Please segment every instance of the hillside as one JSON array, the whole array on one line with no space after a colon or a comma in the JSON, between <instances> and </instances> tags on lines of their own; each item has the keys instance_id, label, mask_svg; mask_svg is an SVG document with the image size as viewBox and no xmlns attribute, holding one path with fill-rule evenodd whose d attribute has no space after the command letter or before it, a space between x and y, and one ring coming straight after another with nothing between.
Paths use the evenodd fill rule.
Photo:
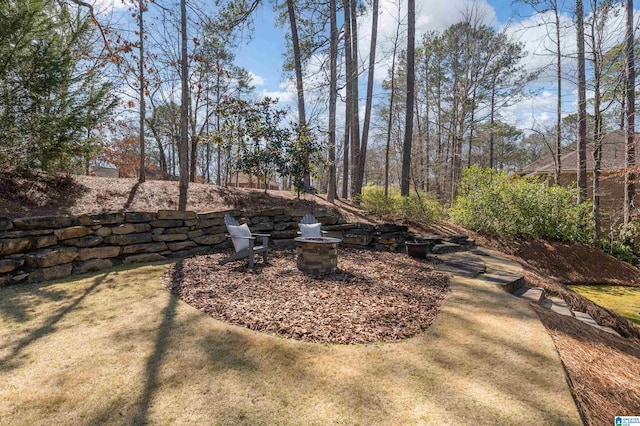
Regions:
<instances>
[{"instance_id":1,"label":"hillside","mask_svg":"<svg viewBox=\"0 0 640 426\"><path fill-rule=\"evenodd\" d=\"M27 177L11 172L0 173L0 217L14 218L18 217L66 214L95 213L105 211L156 211L160 209L177 209L178 197L178 182L153 180L139 184L135 179L121 178L104 178L78 175L62 176L51 176L37 173ZM339 201L334 204L328 203L322 196L302 194L299 200L291 191L270 191L266 194L263 190L228 188L209 184L189 183L187 210L200 212L238 208L249 208L257 210L280 207L307 209L325 208L336 210L349 221L371 222L362 211L347 203Z\"/></svg>"}]
</instances>

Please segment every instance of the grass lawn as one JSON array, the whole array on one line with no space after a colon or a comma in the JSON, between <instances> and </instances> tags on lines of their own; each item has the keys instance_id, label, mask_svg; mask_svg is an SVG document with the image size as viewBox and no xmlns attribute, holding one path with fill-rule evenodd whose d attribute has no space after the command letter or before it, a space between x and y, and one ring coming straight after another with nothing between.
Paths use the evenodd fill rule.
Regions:
<instances>
[{"instance_id":1,"label":"grass lawn","mask_svg":"<svg viewBox=\"0 0 640 426\"><path fill-rule=\"evenodd\" d=\"M391 344L339 345L308 343L264 334L218 321L175 298L161 287L160 278L168 265L150 265L141 267L117 268L60 282L0 287L0 417L3 425L72 424L271 424L536 424L580 424L555 347L535 313L522 302L488 284L479 284L473 280L457 279L432 327L414 338Z\"/></svg>"},{"instance_id":2,"label":"grass lawn","mask_svg":"<svg viewBox=\"0 0 640 426\"><path fill-rule=\"evenodd\" d=\"M615 286L609 285L591 285L585 286L575 285L570 287L571 289L596 303L611 310L628 319L640 326L640 287Z\"/></svg>"}]
</instances>

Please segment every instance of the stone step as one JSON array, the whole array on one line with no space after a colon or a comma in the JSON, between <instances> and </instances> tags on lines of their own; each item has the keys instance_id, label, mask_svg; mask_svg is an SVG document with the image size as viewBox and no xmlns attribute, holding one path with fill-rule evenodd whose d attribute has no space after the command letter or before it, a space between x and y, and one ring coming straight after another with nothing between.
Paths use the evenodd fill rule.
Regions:
<instances>
[{"instance_id":1,"label":"stone step","mask_svg":"<svg viewBox=\"0 0 640 426\"><path fill-rule=\"evenodd\" d=\"M456 252L464 249L463 248L460 244L442 242L444 243L434 245L432 249L432 253L437 254L443 254Z\"/></svg>"},{"instance_id":2,"label":"stone step","mask_svg":"<svg viewBox=\"0 0 640 426\"><path fill-rule=\"evenodd\" d=\"M621 336L617 331L616 332L613 328L605 326L597 326L597 328L601 330L614 335L618 337L622 337Z\"/></svg>"},{"instance_id":3,"label":"stone step","mask_svg":"<svg viewBox=\"0 0 640 426\"><path fill-rule=\"evenodd\" d=\"M442 263L436 266L436 270L443 272L449 273L453 275L471 278L475 278L477 275L486 271L486 266L483 261L476 256L464 252L462 253L454 253L456 254L442 256Z\"/></svg>"},{"instance_id":4,"label":"stone step","mask_svg":"<svg viewBox=\"0 0 640 426\"><path fill-rule=\"evenodd\" d=\"M468 248L474 247L475 245L475 239L468 239L460 243L458 243Z\"/></svg>"},{"instance_id":5,"label":"stone step","mask_svg":"<svg viewBox=\"0 0 640 426\"><path fill-rule=\"evenodd\" d=\"M491 257L491 254L487 253L486 251L479 248L477 248L472 250L469 252L475 255L486 257Z\"/></svg>"},{"instance_id":6,"label":"stone step","mask_svg":"<svg viewBox=\"0 0 640 426\"><path fill-rule=\"evenodd\" d=\"M565 316L574 317L571 311L566 303L563 299L555 297L551 297L549 298L544 298L542 302L542 306L552 310L554 312Z\"/></svg>"},{"instance_id":7,"label":"stone step","mask_svg":"<svg viewBox=\"0 0 640 426\"><path fill-rule=\"evenodd\" d=\"M599 329L608 333L621 337L619 333L614 330L613 328L605 326L601 326L597 323L593 317L587 313L578 311L573 312L575 318L584 323L591 326Z\"/></svg>"},{"instance_id":8,"label":"stone step","mask_svg":"<svg viewBox=\"0 0 640 426\"><path fill-rule=\"evenodd\" d=\"M587 313L578 311L574 311L573 313L575 318L580 321L588 325L596 327L600 327L596 321Z\"/></svg>"},{"instance_id":9,"label":"stone step","mask_svg":"<svg viewBox=\"0 0 640 426\"><path fill-rule=\"evenodd\" d=\"M539 303L543 296L543 290L539 288L535 287L530 287L525 285L520 288L516 290L513 294L518 297L535 303Z\"/></svg>"},{"instance_id":10,"label":"stone step","mask_svg":"<svg viewBox=\"0 0 640 426\"><path fill-rule=\"evenodd\" d=\"M433 244L431 245L439 244L443 241L443 236L439 235L419 235L415 237L415 240L419 242L429 242Z\"/></svg>"},{"instance_id":11,"label":"stone step","mask_svg":"<svg viewBox=\"0 0 640 426\"><path fill-rule=\"evenodd\" d=\"M524 276L511 273L507 272L497 271L490 271L478 277L478 279L500 286L505 291L509 293L513 293L517 290L524 286Z\"/></svg>"},{"instance_id":12,"label":"stone step","mask_svg":"<svg viewBox=\"0 0 640 426\"><path fill-rule=\"evenodd\" d=\"M444 237L444 241L455 244L461 244L465 243L468 239L468 236L463 234L458 234L456 235L452 235L446 236Z\"/></svg>"}]
</instances>

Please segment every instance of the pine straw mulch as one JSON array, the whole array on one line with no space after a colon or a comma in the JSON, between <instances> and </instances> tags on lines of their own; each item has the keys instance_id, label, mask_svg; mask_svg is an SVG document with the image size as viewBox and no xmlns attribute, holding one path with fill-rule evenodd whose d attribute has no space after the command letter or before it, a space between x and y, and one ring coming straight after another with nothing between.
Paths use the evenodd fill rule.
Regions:
<instances>
[{"instance_id":1,"label":"pine straw mulch","mask_svg":"<svg viewBox=\"0 0 640 426\"><path fill-rule=\"evenodd\" d=\"M134 178L105 178L77 175L50 175L40 172L26 174L11 170L0 170L0 217L12 218L64 214L89 214L107 211L135 211L154 212L160 209L177 209L179 190L177 181L148 180L141 184ZM187 210L199 212L217 211L237 208L255 211L275 208L294 209L305 211L324 209L336 212L348 221L371 223L378 223L375 219L369 218L360 208L342 200L338 200L334 203L328 203L322 195L301 194L300 199L293 191L282 191L270 190L266 193L262 190L218 186L213 184L189 183Z\"/></svg>"},{"instance_id":2,"label":"pine straw mulch","mask_svg":"<svg viewBox=\"0 0 640 426\"><path fill-rule=\"evenodd\" d=\"M633 416L640 414L640 387L638 383L640 368L640 344L632 339L622 339L581 323L573 319L558 315L537 305L532 305L553 338L567 372L573 393L581 414L586 425L611 425L615 416Z\"/></svg>"},{"instance_id":3,"label":"pine straw mulch","mask_svg":"<svg viewBox=\"0 0 640 426\"><path fill-rule=\"evenodd\" d=\"M449 278L445 275L434 271L428 261L412 259L403 254L351 249L340 249L338 255L338 269L336 273L315 277L306 275L297 269L294 250L273 250L267 264L258 263L254 272L249 269L246 260L219 266L218 262L227 255L219 253L185 259L167 270L163 278L164 286L187 303L217 319L257 331L275 334L304 341L349 344L377 342L391 342L411 337L424 330L433 322L449 288Z\"/></svg>"}]
</instances>

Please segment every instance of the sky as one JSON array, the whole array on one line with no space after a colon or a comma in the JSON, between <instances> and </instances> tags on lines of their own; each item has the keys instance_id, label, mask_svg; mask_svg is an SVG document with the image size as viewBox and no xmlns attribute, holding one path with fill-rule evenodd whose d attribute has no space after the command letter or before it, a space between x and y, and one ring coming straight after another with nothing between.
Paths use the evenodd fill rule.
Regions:
<instances>
[{"instance_id":1,"label":"sky","mask_svg":"<svg viewBox=\"0 0 640 426\"><path fill-rule=\"evenodd\" d=\"M509 0L417 0L416 5L416 40L427 31L442 31L461 20L464 13L474 8L486 23L499 31L505 31L512 39L524 43L529 53L523 62L530 71L542 69L540 77L527 88L530 94L526 99L501 112L503 121L525 130L534 127L548 125L554 120L557 95L555 80L555 69L548 64L555 59L544 53L549 44L546 34L547 28L542 22L544 16L535 16L530 8L522 3ZM252 75L256 93L260 96L268 96L280 99L282 105L289 106L295 113L295 85L290 74L285 74L282 69L283 57L286 48L285 37L289 30L288 25L283 28L277 25L271 2L266 2L255 11L253 22L254 30L249 40L241 43L236 54L236 64L246 68ZM404 18L407 1L401 0L400 14L395 0L380 0L377 58L375 76L377 93L390 65L390 57L384 53L391 51L391 41L396 29L399 15ZM576 107L573 63L572 59L564 59L563 64L566 73L563 85L563 109L566 114L574 112ZM363 65L367 64L371 30L371 11L359 17L359 34L360 60ZM563 50L567 52L575 51L575 33L571 28L563 31ZM115 8L117 13L125 13L120 0L95 0L100 8L108 9ZM610 32L618 38L623 37L622 15L609 23ZM562 20L569 28L572 23L573 0L566 0L566 5ZM366 75L362 76L361 96L365 93ZM585 2L585 14L589 14L589 2ZM364 98L360 102L364 108ZM209 0L191 0L205 2Z\"/></svg>"}]
</instances>

